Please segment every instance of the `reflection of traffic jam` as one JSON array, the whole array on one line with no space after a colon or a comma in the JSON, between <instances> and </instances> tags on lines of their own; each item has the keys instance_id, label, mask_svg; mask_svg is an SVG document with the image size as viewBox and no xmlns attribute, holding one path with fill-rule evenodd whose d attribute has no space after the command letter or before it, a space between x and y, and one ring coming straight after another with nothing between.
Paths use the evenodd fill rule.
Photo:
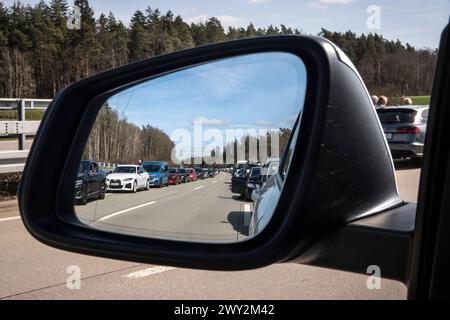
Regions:
<instances>
[{"instance_id":1,"label":"reflection of traffic jam","mask_svg":"<svg viewBox=\"0 0 450 320\"><path fill-rule=\"evenodd\" d=\"M166 186L192 182L203 179L211 178L218 174L219 170L215 168L170 168L166 162L160 161L143 162L142 165L118 165L111 171L103 170L98 162L87 160L82 160L80 164L75 185L75 203L85 205L91 199L104 199L106 192L114 192L118 191L135 193L141 190L148 190L152 187L156 187L161 188Z\"/></svg>"}]
</instances>

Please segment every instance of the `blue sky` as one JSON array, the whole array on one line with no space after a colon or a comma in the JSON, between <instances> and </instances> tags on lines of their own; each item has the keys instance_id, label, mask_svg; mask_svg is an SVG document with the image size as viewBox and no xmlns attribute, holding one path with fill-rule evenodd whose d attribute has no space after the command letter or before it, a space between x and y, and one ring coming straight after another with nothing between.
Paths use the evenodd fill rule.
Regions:
<instances>
[{"instance_id":1,"label":"blue sky","mask_svg":"<svg viewBox=\"0 0 450 320\"><path fill-rule=\"evenodd\" d=\"M151 0L147 1L137 0L90 0L89 2L97 14L112 11L118 18L127 23L135 10L149 7L158 8L164 12L170 9L174 14L182 16L185 20L198 22L212 16L218 17L224 25L245 26L251 21L258 27L264 27L270 24L278 25L282 23L288 26L296 28L308 34L315 34L320 31L321 27L334 31L342 31L351 30L359 34L373 31L382 34L386 38L394 40L398 38L403 42L408 42L416 47L426 47L437 48L440 34L447 21L450 13L450 0L444 0L310 0L162 0ZM381 20L380 29L374 30L368 30L366 22L369 16L366 11L369 5L376 5L380 7L380 16ZM39 0L23 0L20 2L34 4ZM9 5L15 0L2 0Z\"/></svg>"},{"instance_id":2,"label":"blue sky","mask_svg":"<svg viewBox=\"0 0 450 320\"><path fill-rule=\"evenodd\" d=\"M120 116L137 125L149 124L161 129L176 140L172 134L179 129L184 129L193 138L195 122L201 122L204 132L209 129L219 129L225 142L224 129L252 129L263 132L281 127L291 128L303 105L305 95L307 79L305 66L299 58L291 54L274 52L248 55L219 60L179 71L146 81L111 97L108 102L111 107L119 112Z\"/></svg>"}]
</instances>

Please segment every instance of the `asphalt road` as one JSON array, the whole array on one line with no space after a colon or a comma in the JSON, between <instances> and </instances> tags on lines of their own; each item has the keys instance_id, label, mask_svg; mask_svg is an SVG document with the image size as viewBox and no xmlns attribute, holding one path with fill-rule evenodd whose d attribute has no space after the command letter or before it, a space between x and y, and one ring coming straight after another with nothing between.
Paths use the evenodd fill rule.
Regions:
<instances>
[{"instance_id":1,"label":"asphalt road","mask_svg":"<svg viewBox=\"0 0 450 320\"><path fill-rule=\"evenodd\" d=\"M240 200L230 192L230 174L221 173L216 177L189 183L160 188L153 188L135 193L107 193L105 200L97 201L91 201L87 206L76 206L75 210L80 221L92 227L113 232L119 232L150 237L207 242L233 242L245 240L246 234L244 223L244 215L251 215L251 204Z\"/></svg>"},{"instance_id":2,"label":"asphalt road","mask_svg":"<svg viewBox=\"0 0 450 320\"><path fill-rule=\"evenodd\" d=\"M36 241L28 234L20 220L16 202L0 202L0 299L7 299L405 299L406 291L404 285L398 282L382 279L381 290L369 290L366 285L367 276L293 264L279 264L255 270L234 272L217 272L164 267L104 259L71 253L51 248ZM134 195L145 203L157 201L145 207L151 209L152 223L157 223L159 205L174 205L169 211L170 215L190 211L185 202L199 198L205 202L197 207L197 212L211 214L211 223L224 228L217 234L197 225L198 218L191 212L183 218L183 225L190 230L189 235L201 233L204 237L213 237L217 240L239 239L239 223L231 223L226 212L242 212L242 203L232 198L226 186L226 178L217 182L213 179L161 189L154 189ZM81 219L90 224L106 216L122 211L121 203L128 195L114 194L106 197L100 212L99 202L92 202L78 211ZM420 170L408 163L398 163L397 167L398 185L402 197L409 201L416 201ZM146 227L144 232L167 231L161 236L172 236L187 237L186 233L178 233L174 221L166 216L168 223ZM132 215L138 222L146 212L139 209L126 212L105 220L115 228L123 223L125 217ZM81 277L79 290L67 285L70 266L80 267ZM179 195L168 193L178 187ZM105 227L105 222L97 226ZM130 230L136 230L132 224ZM226 210L218 210L221 206ZM205 186L194 190L198 186Z\"/></svg>"}]
</instances>

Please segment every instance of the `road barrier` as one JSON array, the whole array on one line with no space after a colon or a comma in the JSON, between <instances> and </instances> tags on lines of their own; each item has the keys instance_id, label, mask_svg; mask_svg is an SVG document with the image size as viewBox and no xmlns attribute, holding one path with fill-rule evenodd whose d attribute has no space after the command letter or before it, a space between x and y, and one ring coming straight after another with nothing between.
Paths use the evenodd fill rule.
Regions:
<instances>
[{"instance_id":1,"label":"road barrier","mask_svg":"<svg viewBox=\"0 0 450 320\"><path fill-rule=\"evenodd\" d=\"M40 121L26 121L26 110L46 110L52 100L48 99L27 99L5 98L0 98L0 111L17 110L17 120L10 120L0 121L0 143L2 138L10 139L13 138L18 138L18 151L2 151L0 145L0 173L11 173L22 172L28 155L28 150L26 150L26 137L35 135L40 125Z\"/></svg>"}]
</instances>

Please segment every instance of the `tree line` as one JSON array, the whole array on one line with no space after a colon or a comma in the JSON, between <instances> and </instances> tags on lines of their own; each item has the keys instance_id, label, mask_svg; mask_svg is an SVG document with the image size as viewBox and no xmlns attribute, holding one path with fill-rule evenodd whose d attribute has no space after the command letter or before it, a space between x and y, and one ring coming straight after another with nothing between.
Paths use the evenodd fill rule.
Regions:
<instances>
[{"instance_id":1,"label":"tree line","mask_svg":"<svg viewBox=\"0 0 450 320\"><path fill-rule=\"evenodd\" d=\"M271 130L258 136L247 134L238 139L236 138L232 141L227 142L224 146L217 146L212 150L210 150L210 154L199 158L193 157L181 160L181 165L190 165L195 164L204 167L225 167L236 164L239 160L246 160L254 163L259 162L264 164L268 158L278 158L282 156L289 142L292 131L290 128L280 128L276 130Z\"/></svg>"},{"instance_id":2,"label":"tree line","mask_svg":"<svg viewBox=\"0 0 450 320\"><path fill-rule=\"evenodd\" d=\"M125 118L119 116L118 112L114 110L106 104L102 108L99 113L92 129L84 151L83 158L88 159L94 159L101 162L114 163L133 163L137 164L137 160L163 160L171 162L171 154L174 147L174 144L167 134L157 128L153 127L148 124L140 127L130 122Z\"/></svg>"},{"instance_id":3,"label":"tree line","mask_svg":"<svg viewBox=\"0 0 450 320\"><path fill-rule=\"evenodd\" d=\"M19 1L7 8L0 0L0 97L22 97L51 98L60 90L69 84L93 74L131 62L178 50L221 41L251 37L286 34L301 34L300 30L290 28L283 25L257 28L252 24L241 28L230 27L225 30L220 21L213 17L202 23L186 23L179 15L175 15L170 11L163 13L156 9L137 10L131 18L129 25L117 19L113 13L101 14L96 18L87 0L75 0L74 4L81 9L81 30L68 30L66 22L71 12L67 0L52 0L48 2L42 1L34 5L23 5ZM414 95L426 95L430 93L437 56L437 50L417 49L398 40L394 41L386 40L379 34L357 35L350 31L344 33L334 32L322 29L320 35L333 41L343 49L358 68L371 93L379 95L397 96Z\"/></svg>"}]
</instances>

